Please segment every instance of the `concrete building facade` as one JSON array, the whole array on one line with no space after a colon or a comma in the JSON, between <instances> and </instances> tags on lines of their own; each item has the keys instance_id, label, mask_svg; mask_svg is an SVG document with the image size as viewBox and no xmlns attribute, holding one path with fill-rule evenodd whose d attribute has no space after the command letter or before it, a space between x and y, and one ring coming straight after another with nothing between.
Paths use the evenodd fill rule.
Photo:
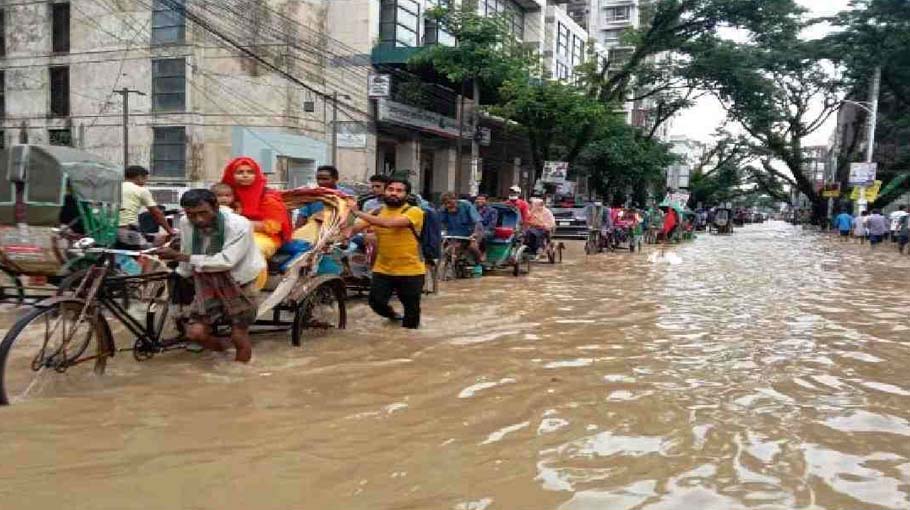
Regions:
<instances>
[{"instance_id":1,"label":"concrete building facade","mask_svg":"<svg viewBox=\"0 0 910 510\"><path fill-rule=\"evenodd\" d=\"M216 181L224 164L231 156L248 155L258 159L275 185L310 183L316 166L330 161L326 116L331 107L319 77L326 75L326 64L320 60L285 58L284 69L312 84L309 88L299 86L224 45L206 30L187 20L182 7L187 0L125 0L115 9L100 0L73 0L66 2L1 3L5 51L0 56L5 108L1 123L5 143L24 141L70 145L94 152L114 162L123 161L122 96L114 90L129 89L129 163L150 167L153 181L175 185ZM257 44L257 26L287 20L288 45L320 45L318 34L295 28L324 24L325 9L319 1L261 1L259 10L239 11L240 2L225 1L220 19L209 4L187 6L245 44Z\"/></svg>"}]
</instances>

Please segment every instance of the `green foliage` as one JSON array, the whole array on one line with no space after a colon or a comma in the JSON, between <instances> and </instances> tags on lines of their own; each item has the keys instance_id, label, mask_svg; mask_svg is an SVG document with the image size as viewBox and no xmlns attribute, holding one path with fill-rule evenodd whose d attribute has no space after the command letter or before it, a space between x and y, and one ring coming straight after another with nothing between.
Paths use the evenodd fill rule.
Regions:
<instances>
[{"instance_id":1,"label":"green foliage","mask_svg":"<svg viewBox=\"0 0 910 510\"><path fill-rule=\"evenodd\" d=\"M842 83L831 77L823 65L823 47L816 42L800 39L800 31L804 25L800 20L803 10L791 2L778 2L777 25L773 26L774 37L756 37L744 42L714 39L702 41L689 70L694 77L706 84L724 104L730 118L738 122L751 138L754 152L763 159L761 167L753 167L752 180L769 193L777 193L784 183L795 187L817 205L824 199L815 191L814 182L802 172L804 159L802 142L804 138L821 128L838 107ZM772 159L782 161L790 172L783 172L771 163Z\"/></svg>"},{"instance_id":2,"label":"green foliage","mask_svg":"<svg viewBox=\"0 0 910 510\"><path fill-rule=\"evenodd\" d=\"M910 168L910 106L910 19L910 0L855 0L852 4L853 9L841 13L830 21L841 28L822 40L825 56L841 66L847 82L848 97L865 102L871 77L876 66L881 66L882 85L879 102L879 115L877 125L875 161L879 163L879 178L884 181L886 187ZM855 145L843 147L839 158L842 164L839 175L846 185L847 163L862 159L859 147ZM892 187L893 191L879 197L874 206L882 207L894 201L907 189L906 185ZM859 119L865 120L865 112ZM856 126L862 130L862 122Z\"/></svg>"},{"instance_id":3,"label":"green foliage","mask_svg":"<svg viewBox=\"0 0 910 510\"><path fill-rule=\"evenodd\" d=\"M454 83L463 83L476 80L486 87L498 88L504 81L516 76L526 75L534 67L535 57L509 33L505 18L496 16L483 16L467 1L459 8L438 8L427 13L436 19L440 26L455 38L459 43L454 47L439 45L426 47L414 56L409 63L416 66L430 65L439 73Z\"/></svg>"},{"instance_id":4,"label":"green foliage","mask_svg":"<svg viewBox=\"0 0 910 510\"><path fill-rule=\"evenodd\" d=\"M634 201L643 205L651 192L659 194L663 191L665 169L677 161L677 156L671 153L668 145L644 136L640 131L626 124L622 118L612 116L609 121L603 124L594 141L587 146L579 158L578 165L583 172L589 176L589 183L601 196L612 197L614 201L623 202L627 192L632 191Z\"/></svg>"}]
</instances>

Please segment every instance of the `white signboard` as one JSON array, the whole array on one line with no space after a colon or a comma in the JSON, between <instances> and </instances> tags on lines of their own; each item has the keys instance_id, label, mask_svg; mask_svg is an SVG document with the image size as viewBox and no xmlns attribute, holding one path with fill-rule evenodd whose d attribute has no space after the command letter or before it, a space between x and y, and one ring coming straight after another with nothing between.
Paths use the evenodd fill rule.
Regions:
<instances>
[{"instance_id":1,"label":"white signboard","mask_svg":"<svg viewBox=\"0 0 910 510\"><path fill-rule=\"evenodd\" d=\"M366 128L362 122L337 122L337 146L340 148L346 148L361 149L366 148L367 142L367 137Z\"/></svg>"},{"instance_id":2,"label":"white signboard","mask_svg":"<svg viewBox=\"0 0 910 510\"><path fill-rule=\"evenodd\" d=\"M368 96L371 98L381 98L388 97L391 92L391 80L390 75L384 74L371 74L368 78Z\"/></svg>"},{"instance_id":3,"label":"white signboard","mask_svg":"<svg viewBox=\"0 0 910 510\"><path fill-rule=\"evenodd\" d=\"M425 110L386 99L378 99L377 104L377 120L381 122L388 122L412 127L447 138L459 138L459 127L456 119Z\"/></svg>"},{"instance_id":4,"label":"white signboard","mask_svg":"<svg viewBox=\"0 0 910 510\"><path fill-rule=\"evenodd\" d=\"M568 174L568 163L555 161L547 161L544 165L543 173L540 182L560 184L565 182Z\"/></svg>"},{"instance_id":5,"label":"white signboard","mask_svg":"<svg viewBox=\"0 0 910 510\"><path fill-rule=\"evenodd\" d=\"M667 201L671 203L671 204L675 203L681 207L685 207L689 200L691 194L684 192L672 192L667 195Z\"/></svg>"},{"instance_id":6,"label":"white signboard","mask_svg":"<svg viewBox=\"0 0 910 510\"><path fill-rule=\"evenodd\" d=\"M852 163L850 169L849 184L856 186L864 186L871 185L876 179L877 167L877 163Z\"/></svg>"}]
</instances>

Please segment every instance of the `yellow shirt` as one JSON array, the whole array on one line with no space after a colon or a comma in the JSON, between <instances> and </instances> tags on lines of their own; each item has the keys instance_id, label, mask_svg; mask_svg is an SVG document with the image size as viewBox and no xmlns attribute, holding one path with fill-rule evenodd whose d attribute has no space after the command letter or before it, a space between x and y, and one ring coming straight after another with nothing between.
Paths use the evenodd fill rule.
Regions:
<instances>
[{"instance_id":1,"label":"yellow shirt","mask_svg":"<svg viewBox=\"0 0 910 510\"><path fill-rule=\"evenodd\" d=\"M146 208L156 206L156 203L149 189L146 188L129 181L122 182L122 195L119 225L121 227L133 224L138 224L138 217Z\"/></svg>"},{"instance_id":2,"label":"yellow shirt","mask_svg":"<svg viewBox=\"0 0 910 510\"><path fill-rule=\"evenodd\" d=\"M414 206L391 209L384 205L380 211L377 217L388 218L393 218L404 214L411 222L414 228L414 232L410 228L393 228L373 226L377 239L377 254L373 272L392 276L416 276L425 274L426 269L421 256L419 242L413 232L421 233L424 217L423 211L418 207Z\"/></svg>"}]
</instances>

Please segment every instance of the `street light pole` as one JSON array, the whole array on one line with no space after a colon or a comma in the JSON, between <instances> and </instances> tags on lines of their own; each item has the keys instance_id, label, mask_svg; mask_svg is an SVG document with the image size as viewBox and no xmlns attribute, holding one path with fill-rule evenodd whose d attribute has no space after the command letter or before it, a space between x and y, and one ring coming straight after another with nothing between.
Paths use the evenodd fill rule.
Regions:
<instances>
[{"instance_id":1,"label":"street light pole","mask_svg":"<svg viewBox=\"0 0 910 510\"><path fill-rule=\"evenodd\" d=\"M119 90L114 90L113 92L121 95L122 101L122 118L123 140L123 163L124 171L129 165L129 94L136 94L140 96L145 96L146 94L137 90L132 90L126 87Z\"/></svg>"},{"instance_id":2,"label":"street light pole","mask_svg":"<svg viewBox=\"0 0 910 510\"><path fill-rule=\"evenodd\" d=\"M876 66L874 72L870 89L870 97L869 101L870 109L868 110L869 118L867 140L867 146L865 163L873 163L877 120L878 115L881 78L881 66ZM864 185L859 187L859 197L857 203L859 215L866 209L867 202Z\"/></svg>"}]
</instances>

